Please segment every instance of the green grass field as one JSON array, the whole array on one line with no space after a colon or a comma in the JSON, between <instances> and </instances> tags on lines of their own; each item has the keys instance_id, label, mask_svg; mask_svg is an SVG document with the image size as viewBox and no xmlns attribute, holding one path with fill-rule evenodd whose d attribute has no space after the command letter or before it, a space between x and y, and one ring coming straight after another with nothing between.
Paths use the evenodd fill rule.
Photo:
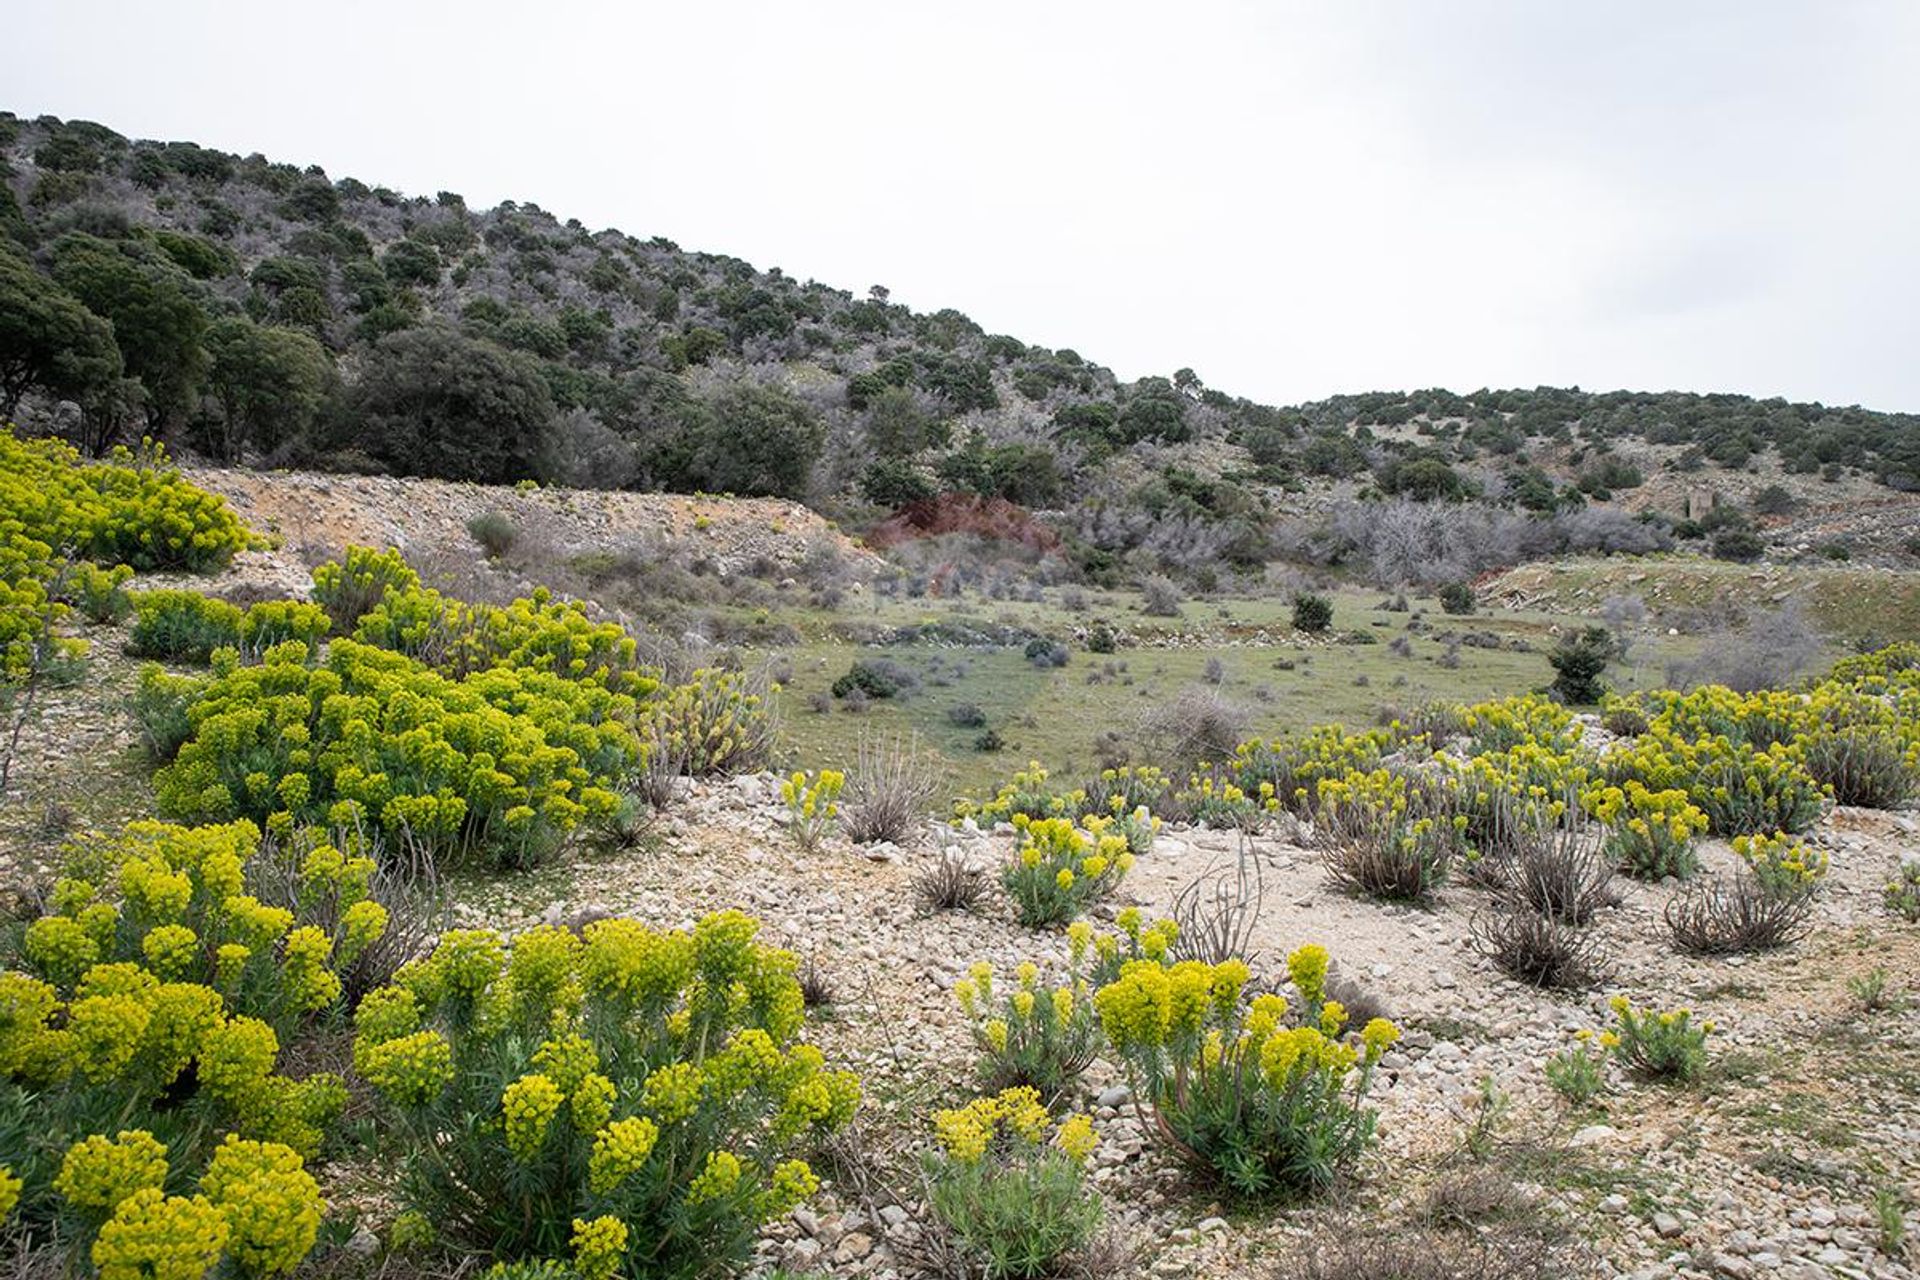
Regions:
<instances>
[{"instance_id":1,"label":"green grass field","mask_svg":"<svg viewBox=\"0 0 1920 1280\"><path fill-rule=\"evenodd\" d=\"M888 602L798 619L809 639L764 654L792 671L777 697L788 764L794 767L848 767L863 735L913 734L940 760L945 786L956 795L988 792L1012 770L1034 759L1065 776L1078 777L1095 769L1094 739L1106 730L1132 738L1145 714L1191 686L1210 688L1245 711L1251 734L1280 737L1320 723L1373 724L1384 707L1409 708L1431 701L1476 701L1544 687L1553 677L1546 656L1560 632L1589 624L1581 615L1489 609L1467 617L1446 617L1431 600L1413 601L1413 614L1381 610L1382 592L1338 592L1332 633L1311 639L1292 631L1286 599L1228 599L1186 604L1179 619L1144 617L1130 592L1095 595L1086 611L1068 611L1055 604L941 605L938 601ZM1037 668L1018 647L858 643L826 634L847 631L853 618L888 627L954 620L1015 627L1067 641L1073 653L1065 668ZM815 709L834 681L860 658L887 658L916 675L920 686L902 698L873 701L864 713L850 713L839 700L825 713ZM1638 638L1628 660L1609 673L1616 688L1658 685L1667 661L1690 656L1695 640L1663 636ZM1118 653L1090 654L1070 637L1102 618L1126 633ZM975 749L982 728L956 726L948 712L963 703L978 706L1004 743L997 753ZM1449 637L1471 633L1495 638L1499 647L1456 646L1458 666L1445 665ZM1409 652L1396 653L1391 642L1405 636ZM1220 680L1211 685L1208 667L1217 660ZM1425 629L1420 635L1406 631L1415 617Z\"/></svg>"}]
</instances>

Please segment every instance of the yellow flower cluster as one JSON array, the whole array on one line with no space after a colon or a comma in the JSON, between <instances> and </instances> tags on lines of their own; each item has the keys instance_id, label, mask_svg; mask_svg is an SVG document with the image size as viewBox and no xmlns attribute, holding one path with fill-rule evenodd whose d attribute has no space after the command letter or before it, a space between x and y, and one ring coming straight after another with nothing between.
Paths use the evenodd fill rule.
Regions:
<instances>
[{"instance_id":1,"label":"yellow flower cluster","mask_svg":"<svg viewBox=\"0 0 1920 1280\"><path fill-rule=\"evenodd\" d=\"M1830 860L1825 851L1809 845L1785 833L1775 833L1771 835L1744 835L1735 837L1732 843L1733 851L1744 860L1760 884L1770 895L1791 896L1808 892L1818 885L1829 869Z\"/></svg>"},{"instance_id":2,"label":"yellow flower cluster","mask_svg":"<svg viewBox=\"0 0 1920 1280\"><path fill-rule=\"evenodd\" d=\"M787 811L787 828L803 850L814 851L831 832L836 823L839 811L838 798L845 785L845 775L840 771L825 769L816 772L797 771L783 781L781 792Z\"/></svg>"},{"instance_id":3,"label":"yellow flower cluster","mask_svg":"<svg viewBox=\"0 0 1920 1280\"><path fill-rule=\"evenodd\" d=\"M326 1206L315 1180L305 1169L300 1156L285 1145L245 1140L230 1135L216 1151L199 1186L210 1203L221 1213L228 1227L227 1251L248 1275L269 1276L288 1274L304 1259L314 1245Z\"/></svg>"},{"instance_id":4,"label":"yellow flower cluster","mask_svg":"<svg viewBox=\"0 0 1920 1280\"><path fill-rule=\"evenodd\" d=\"M653 751L667 751L693 777L758 766L768 734L769 711L764 696L755 691L738 671L704 667L691 673L686 682L663 690L646 707L642 735Z\"/></svg>"},{"instance_id":5,"label":"yellow flower cluster","mask_svg":"<svg viewBox=\"0 0 1920 1280\"><path fill-rule=\"evenodd\" d=\"M628 1244L629 1232L625 1222L611 1215L603 1215L589 1221L575 1218L572 1240L575 1268L583 1280L609 1280L619 1269Z\"/></svg>"},{"instance_id":6,"label":"yellow flower cluster","mask_svg":"<svg viewBox=\"0 0 1920 1280\"><path fill-rule=\"evenodd\" d=\"M1083 1115L1071 1115L1056 1128L1037 1091L1029 1087L1016 1087L974 1100L961 1108L935 1111L932 1118L935 1137L946 1156L962 1164L974 1164L984 1159L997 1143L1016 1143L1031 1147L1045 1143L1052 1129L1054 1145L1077 1163L1083 1162L1098 1144L1089 1119Z\"/></svg>"},{"instance_id":7,"label":"yellow flower cluster","mask_svg":"<svg viewBox=\"0 0 1920 1280\"><path fill-rule=\"evenodd\" d=\"M1111 892L1134 865L1135 857L1127 836L1115 829L1115 822L1099 815L1087 816L1079 826L1067 818L1029 818L1016 814L1014 824L1018 833L1012 854L1002 871L1002 882L1014 901L1023 924L1036 926L1068 920L1082 913L1087 905Z\"/></svg>"},{"instance_id":8,"label":"yellow flower cluster","mask_svg":"<svg viewBox=\"0 0 1920 1280\"><path fill-rule=\"evenodd\" d=\"M1671 876L1685 878L1698 866L1693 847L1695 838L1708 828L1707 814L1692 804L1685 790L1677 788L1655 791L1631 776L1621 785L1594 785L1583 796L1583 808L1609 829L1608 848L1617 863L1630 874L1650 880Z\"/></svg>"}]
</instances>

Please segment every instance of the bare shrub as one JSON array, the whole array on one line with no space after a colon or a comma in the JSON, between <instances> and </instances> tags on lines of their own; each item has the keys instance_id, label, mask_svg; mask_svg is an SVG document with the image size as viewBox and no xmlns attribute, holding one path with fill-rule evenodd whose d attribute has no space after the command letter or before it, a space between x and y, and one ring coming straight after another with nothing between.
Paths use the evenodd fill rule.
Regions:
<instances>
[{"instance_id":1,"label":"bare shrub","mask_svg":"<svg viewBox=\"0 0 1920 1280\"><path fill-rule=\"evenodd\" d=\"M1564 1235L1533 1223L1496 1224L1476 1231L1458 1231L1419 1226L1382 1227L1357 1220L1334 1224L1288 1250L1270 1280L1556 1280L1582 1273L1569 1256L1574 1252Z\"/></svg>"},{"instance_id":2,"label":"bare shrub","mask_svg":"<svg viewBox=\"0 0 1920 1280\"><path fill-rule=\"evenodd\" d=\"M1211 866L1180 889L1170 915L1177 928L1173 950L1177 959L1191 959L1214 965L1234 957L1251 964L1254 957L1252 939L1264 899L1263 875L1248 838L1243 833L1233 864Z\"/></svg>"},{"instance_id":3,"label":"bare shrub","mask_svg":"<svg viewBox=\"0 0 1920 1280\"><path fill-rule=\"evenodd\" d=\"M1614 866L1606 851L1604 834L1595 824L1581 823L1571 826L1557 826L1521 841L1514 855L1503 862L1504 893L1514 904L1575 926L1588 926L1599 910L1618 901L1612 886Z\"/></svg>"},{"instance_id":4,"label":"bare shrub","mask_svg":"<svg viewBox=\"0 0 1920 1280\"><path fill-rule=\"evenodd\" d=\"M849 838L860 844L886 841L902 845L912 838L937 795L939 783L932 763L921 750L918 736L861 736L842 802L842 823Z\"/></svg>"},{"instance_id":5,"label":"bare shrub","mask_svg":"<svg viewBox=\"0 0 1920 1280\"><path fill-rule=\"evenodd\" d=\"M1704 956L1739 954L1776 949L1797 941L1811 931L1814 896L1811 890L1787 891L1768 890L1754 875L1744 872L1732 877L1720 877L1690 886L1669 902L1664 915L1675 947L1689 954Z\"/></svg>"},{"instance_id":6,"label":"bare shrub","mask_svg":"<svg viewBox=\"0 0 1920 1280\"><path fill-rule=\"evenodd\" d=\"M950 847L941 851L936 858L924 864L912 877L912 888L917 899L927 911L950 910L971 911L984 895L987 886L984 870L970 862L956 847Z\"/></svg>"},{"instance_id":7,"label":"bare shrub","mask_svg":"<svg viewBox=\"0 0 1920 1280\"><path fill-rule=\"evenodd\" d=\"M1181 592L1172 580L1162 575L1154 575L1144 579L1140 585L1143 600L1142 611L1150 616L1179 617L1182 600Z\"/></svg>"},{"instance_id":8,"label":"bare shrub","mask_svg":"<svg viewBox=\"0 0 1920 1280\"><path fill-rule=\"evenodd\" d=\"M830 1006L836 1002L837 988L829 973L819 965L817 957L810 953L802 960L795 974L805 1005L809 1010Z\"/></svg>"},{"instance_id":9,"label":"bare shrub","mask_svg":"<svg viewBox=\"0 0 1920 1280\"><path fill-rule=\"evenodd\" d=\"M1248 735L1249 719L1247 711L1212 688L1190 687L1144 715L1137 726L1146 757L1181 776L1205 762L1230 759L1238 745Z\"/></svg>"},{"instance_id":10,"label":"bare shrub","mask_svg":"<svg viewBox=\"0 0 1920 1280\"><path fill-rule=\"evenodd\" d=\"M1750 616L1741 626L1721 625L1705 634L1698 658L1668 667L1668 684L1681 689L1716 683L1742 693L1785 687L1820 655L1823 643L1796 600L1789 600L1778 608Z\"/></svg>"},{"instance_id":11,"label":"bare shrub","mask_svg":"<svg viewBox=\"0 0 1920 1280\"><path fill-rule=\"evenodd\" d=\"M1604 970L1604 952L1597 936L1570 921L1534 911L1520 902L1498 900L1475 914L1468 925L1477 949L1510 977L1525 984L1548 989L1579 989L1596 983Z\"/></svg>"}]
</instances>

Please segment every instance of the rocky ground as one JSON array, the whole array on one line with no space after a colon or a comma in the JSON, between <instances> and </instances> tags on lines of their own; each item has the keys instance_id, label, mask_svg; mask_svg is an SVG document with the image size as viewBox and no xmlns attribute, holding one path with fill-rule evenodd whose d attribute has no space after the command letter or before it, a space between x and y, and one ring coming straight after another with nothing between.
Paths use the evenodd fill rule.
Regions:
<instances>
[{"instance_id":1,"label":"rocky ground","mask_svg":"<svg viewBox=\"0 0 1920 1280\"><path fill-rule=\"evenodd\" d=\"M1197 1184L1150 1140L1113 1068L1097 1062L1086 1095L1103 1136L1095 1172L1116 1237L1136 1249L1139 1273L1212 1277L1268 1275L1326 1230L1356 1220L1384 1230L1416 1225L1437 1187L1478 1172L1516 1183L1581 1247L1569 1274L1650 1277L1907 1277L1919 1274L1878 1211L1882 1202L1904 1207L1906 1232L1920 1235L1920 930L1885 913L1879 891L1903 857L1920 850L1920 813L1838 809L1816 832L1833 861L1812 936L1775 954L1706 962L1673 953L1661 917L1673 887L1629 883L1598 925L1611 955L1606 983L1590 992L1550 996L1503 979L1473 947L1468 929L1482 892L1455 885L1429 910L1385 906L1334 892L1301 832L1289 828L1252 839L1264 893L1254 939L1268 973L1293 946L1317 940L1408 1029L1377 1083L1382 1140L1352 1183L1318 1206L1247 1210ZM828 1275L912 1276L925 1257L911 1170L931 1110L963 1096L973 1055L950 988L971 962L1065 964L1063 935L1022 929L994 890L975 913L925 913L911 890L915 870L948 846L990 871L1008 854L1010 832L931 822L910 849L839 842L803 856L781 828L776 779L762 775L690 786L639 854L579 858L533 873L457 883L460 918L504 928L604 911L676 926L728 905L759 915L772 938L812 959L834 988L834 1000L809 1023L831 1058L860 1070L869 1097L857 1137L818 1201L768 1233L763 1262ZM133 666L103 632L85 685L50 691L25 730L13 784L0 807L0 885L19 890L38 880L63 834L151 813L151 798L123 700ZM1601 1027L1615 992L1646 1006L1689 1006L1718 1024L1708 1080L1675 1090L1614 1077L1597 1106L1575 1111L1545 1087L1542 1064L1580 1029ZM1195 829L1166 831L1101 914L1128 903L1164 914L1187 882L1238 855L1238 835ZM1875 969L1884 972L1893 1007L1868 1010L1853 985ZM1708 845L1710 870L1732 865L1725 845Z\"/></svg>"},{"instance_id":2,"label":"rocky ground","mask_svg":"<svg viewBox=\"0 0 1920 1280\"><path fill-rule=\"evenodd\" d=\"M1592 1274L1648 1276L1908 1276L1916 1273L1883 1250L1872 1200L1883 1189L1920 1206L1920 999L1898 1012L1863 1012L1847 981L1879 967L1893 988L1920 998L1920 932L1885 915L1878 893L1920 828L1915 815L1843 810L1820 833L1835 863L1814 935L1785 953L1709 963L1673 955L1660 915L1672 887L1622 884L1623 901L1600 922L1614 963L1605 985L1587 994L1550 996L1503 979L1473 948L1467 927L1480 893L1456 887L1432 910L1386 907L1331 891L1315 854L1286 836L1253 839L1265 895L1254 938L1269 966L1302 941L1320 941L1410 1029L1404 1046L1385 1061L1378 1095L1384 1137L1357 1186L1338 1198L1384 1220L1407 1213L1436 1179L1477 1161L1509 1173L1590 1245ZM815 1033L832 1056L858 1066L869 1090L868 1142L898 1152L924 1127L926 1112L964 1090L971 1049L950 988L974 960L1006 970L1029 958L1058 973L1066 962L1063 936L1019 928L996 896L976 913L925 913L913 900L912 870L946 845L991 868L1009 851L1011 832L935 825L917 850L835 844L802 857L780 829L775 780L764 775L697 787L661 827L658 849L640 859L584 862L521 880L494 881L463 894L461 915L502 928L605 911L678 926L711 909L735 905L761 916L774 938L815 959L837 993ZM1087 1092L1105 1140L1095 1160L1111 1218L1156 1275L1230 1276L1254 1273L1322 1222L1326 1207L1251 1213L1210 1197L1149 1143L1114 1072L1097 1063ZM1614 1079L1600 1106L1575 1114L1544 1085L1542 1064L1580 1029L1601 1027L1611 994L1666 1008L1684 1004L1718 1023L1709 1081L1680 1091ZM913 1204L868 1206L846 1186L768 1240L769 1260L835 1274L910 1274ZM1163 913L1192 876L1235 858L1240 838L1228 832L1167 831L1115 900ZM1464 1148L1490 1082L1504 1099L1478 1158ZM1731 866L1731 851L1713 845L1709 865Z\"/></svg>"}]
</instances>

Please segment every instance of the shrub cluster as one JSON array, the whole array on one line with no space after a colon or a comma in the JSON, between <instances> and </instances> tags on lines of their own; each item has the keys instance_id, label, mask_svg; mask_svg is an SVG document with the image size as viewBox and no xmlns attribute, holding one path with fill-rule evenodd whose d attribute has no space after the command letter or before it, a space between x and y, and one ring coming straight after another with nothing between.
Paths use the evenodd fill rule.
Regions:
<instances>
[{"instance_id":1,"label":"shrub cluster","mask_svg":"<svg viewBox=\"0 0 1920 1280\"><path fill-rule=\"evenodd\" d=\"M402 1204L451 1241L505 1260L568 1259L582 1276L695 1276L744 1261L759 1227L813 1193L818 1180L795 1151L847 1124L860 1096L852 1075L828 1069L818 1050L800 1040L805 1011L793 955L758 943L756 922L734 911L705 916L691 931L658 932L628 919L599 920L581 933L539 926L508 942L490 931L450 930L428 958L401 971L394 985L369 994L355 1015L354 1067L377 1091L385 1119L416 1155L401 1167Z\"/></svg>"}]
</instances>

